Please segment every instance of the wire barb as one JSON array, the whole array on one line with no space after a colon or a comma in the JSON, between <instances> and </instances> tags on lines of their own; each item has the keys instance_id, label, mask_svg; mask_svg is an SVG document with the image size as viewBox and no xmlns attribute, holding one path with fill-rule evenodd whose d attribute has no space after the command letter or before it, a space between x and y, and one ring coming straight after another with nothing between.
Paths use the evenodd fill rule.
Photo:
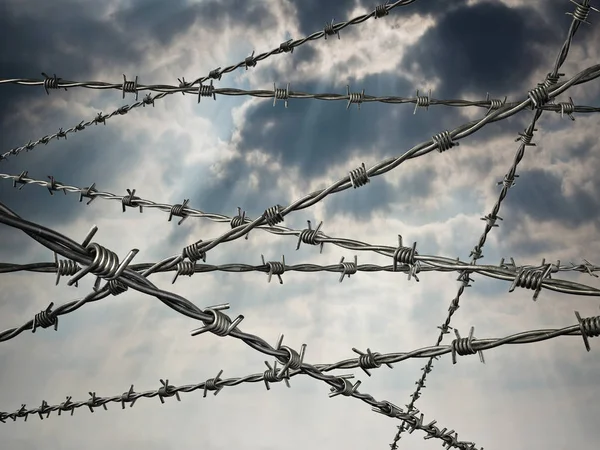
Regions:
<instances>
[{"instance_id":1,"label":"wire barb","mask_svg":"<svg viewBox=\"0 0 600 450\"><path fill-rule=\"evenodd\" d=\"M223 304L214 306L204 309L204 312L212 316L212 320L204 321L204 327L192 330L191 335L194 336L210 331L216 335L221 337L229 335L243 320L245 316L239 315L233 322L228 316L221 312L221 311L229 308L229 304Z\"/></svg>"},{"instance_id":2,"label":"wire barb","mask_svg":"<svg viewBox=\"0 0 600 450\"><path fill-rule=\"evenodd\" d=\"M324 242L318 242L317 240L320 229L323 224L323 221L321 221L315 230L312 230L311 225L311 221L307 219L308 228L301 231L299 235L297 246L295 250L299 250L301 243L304 243L308 245L320 245L320 254L322 254Z\"/></svg>"},{"instance_id":3,"label":"wire barb","mask_svg":"<svg viewBox=\"0 0 600 450\"><path fill-rule=\"evenodd\" d=\"M333 20L332 18L331 23L326 24L324 30L324 36L327 41L327 36L337 35L339 41L340 37L339 31L335 28L334 19Z\"/></svg>"},{"instance_id":4,"label":"wire barb","mask_svg":"<svg viewBox=\"0 0 600 450\"><path fill-rule=\"evenodd\" d=\"M135 93L135 98L137 102L138 100L138 87L137 85L138 81L138 77L136 76L134 81L128 81L124 73L123 75L122 97L124 100L126 92L127 93Z\"/></svg>"},{"instance_id":5,"label":"wire barb","mask_svg":"<svg viewBox=\"0 0 600 450\"><path fill-rule=\"evenodd\" d=\"M270 283L273 275L275 275L278 277L280 284L284 284L282 279L281 276L285 271L285 257L286 256L282 255L282 262L265 262L264 256L261 254L262 265L265 266L268 273L268 283Z\"/></svg>"},{"instance_id":6,"label":"wire barb","mask_svg":"<svg viewBox=\"0 0 600 450\"><path fill-rule=\"evenodd\" d=\"M349 176L351 184L354 189L365 185L370 182L370 180L365 165L364 161L361 166L356 169L350 171Z\"/></svg>"}]
</instances>

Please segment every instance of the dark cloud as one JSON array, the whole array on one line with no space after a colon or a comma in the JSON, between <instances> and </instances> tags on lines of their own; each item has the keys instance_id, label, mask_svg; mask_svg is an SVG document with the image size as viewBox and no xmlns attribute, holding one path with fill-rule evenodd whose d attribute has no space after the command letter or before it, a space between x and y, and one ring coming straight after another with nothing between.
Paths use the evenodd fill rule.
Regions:
<instances>
[{"instance_id":1,"label":"dark cloud","mask_svg":"<svg viewBox=\"0 0 600 450\"><path fill-rule=\"evenodd\" d=\"M511 197L511 201L507 203L505 208L506 214L516 218L521 214L526 215L539 222L548 222L557 221L572 227L580 226L587 222L597 219L600 203L594 196L583 190L576 188L575 193L568 195L563 194L561 177L542 169L534 169L521 172L515 186L510 190L515 192Z\"/></svg>"},{"instance_id":2,"label":"dark cloud","mask_svg":"<svg viewBox=\"0 0 600 450\"><path fill-rule=\"evenodd\" d=\"M275 25L275 18L271 13L265 1L251 2L240 0L233 0L226 3L212 0L198 3L191 3L186 0L179 0L167 2L159 0L135 0L128 8L120 10L113 15L116 24L119 28L141 34L144 38L157 41L164 46L168 46L177 38L199 21L203 27L213 27L219 30L223 23L229 26L237 24L252 24L258 27L267 29Z\"/></svg>"},{"instance_id":3,"label":"dark cloud","mask_svg":"<svg viewBox=\"0 0 600 450\"><path fill-rule=\"evenodd\" d=\"M429 30L405 55L403 64L409 66L416 63L428 78L438 77L441 81L440 95L452 96L470 92L487 92L493 89L496 96L502 93L521 92L531 87L523 85L523 81L536 69L544 58L540 51L535 49L533 44L542 45L555 44L557 39L550 25L543 22L534 10L522 8L510 8L498 3L482 3L469 7L458 8L441 17L436 25Z\"/></svg>"},{"instance_id":4,"label":"dark cloud","mask_svg":"<svg viewBox=\"0 0 600 450\"><path fill-rule=\"evenodd\" d=\"M325 2L318 0L291 0L291 3L297 8L299 25L300 30L303 34L308 35L321 30L333 19L335 23L351 19L350 12L358 5L364 7L368 11L373 11L375 4L369 0L341 0ZM466 0L454 0L451 2L441 0L435 1L417 1L409 5L395 8L390 14L394 15L421 14L434 14L438 17L448 11L456 8L462 5L466 4ZM343 35L350 33L354 26L340 32L340 36L343 40ZM380 2L381 5L386 2Z\"/></svg>"}]
</instances>

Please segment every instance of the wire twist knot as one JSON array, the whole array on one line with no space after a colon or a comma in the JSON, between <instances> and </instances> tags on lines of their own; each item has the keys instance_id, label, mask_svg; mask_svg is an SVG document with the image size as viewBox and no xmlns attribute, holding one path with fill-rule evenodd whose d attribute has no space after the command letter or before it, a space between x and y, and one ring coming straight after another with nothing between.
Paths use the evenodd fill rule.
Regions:
<instances>
[{"instance_id":1,"label":"wire twist knot","mask_svg":"<svg viewBox=\"0 0 600 450\"><path fill-rule=\"evenodd\" d=\"M107 407L105 403L103 404L99 402L102 398L97 397L95 392L89 392L90 398L86 403L91 413L94 413L94 407L98 407L102 406L104 410L107 410ZM133 384L130 389L131 392L133 389Z\"/></svg>"},{"instance_id":2,"label":"wire twist knot","mask_svg":"<svg viewBox=\"0 0 600 450\"><path fill-rule=\"evenodd\" d=\"M58 415L60 416L62 411L70 411L71 413L71 417L74 413L75 409L72 405L73 405L71 401L72 396L67 396L65 402L61 403L58 407Z\"/></svg>"},{"instance_id":3,"label":"wire twist knot","mask_svg":"<svg viewBox=\"0 0 600 450\"><path fill-rule=\"evenodd\" d=\"M367 370L381 367L381 363L376 362L377 357L381 356L378 352L372 352L368 347L366 354L362 352L355 348L352 348L353 351L359 355L358 363L362 370L370 377L371 373ZM385 363L389 368L392 368L391 364Z\"/></svg>"},{"instance_id":4,"label":"wire twist knot","mask_svg":"<svg viewBox=\"0 0 600 450\"><path fill-rule=\"evenodd\" d=\"M137 202L141 198L136 196L135 195L136 190L134 188L133 190L127 189L128 195L123 197L122 200L122 212L126 212L126 207L139 207L139 210L141 214L143 212L143 208L141 204L138 205Z\"/></svg>"},{"instance_id":5,"label":"wire twist knot","mask_svg":"<svg viewBox=\"0 0 600 450\"><path fill-rule=\"evenodd\" d=\"M477 350L473 348L474 331L474 327L471 327L468 338L461 338L458 330L454 329L456 337L451 343L452 357L452 361L455 365L457 361L457 354L461 356L472 355L479 353L481 363L485 363L484 357L482 352Z\"/></svg>"},{"instance_id":6,"label":"wire twist knot","mask_svg":"<svg viewBox=\"0 0 600 450\"><path fill-rule=\"evenodd\" d=\"M282 205L277 205L264 210L263 217L268 225L272 227L284 221L284 218L281 213L283 209Z\"/></svg>"},{"instance_id":7,"label":"wire twist knot","mask_svg":"<svg viewBox=\"0 0 600 450\"><path fill-rule=\"evenodd\" d=\"M285 100L284 101L285 108L288 108L289 91L289 87L290 85L288 82L285 89L281 88L277 88L275 83L273 83L273 91L274 93L273 108L276 104L277 99L281 100Z\"/></svg>"},{"instance_id":8,"label":"wire twist knot","mask_svg":"<svg viewBox=\"0 0 600 450\"><path fill-rule=\"evenodd\" d=\"M57 78L56 74L53 75L53 77L49 77L46 73L42 72L41 74L45 77L44 84L44 88L48 96L49 94L49 90L51 89L55 89L55 90L60 88L59 83L60 79L62 78ZM67 91L67 89L65 86L64 90Z\"/></svg>"},{"instance_id":9,"label":"wire twist knot","mask_svg":"<svg viewBox=\"0 0 600 450\"><path fill-rule=\"evenodd\" d=\"M82 202L84 197L89 199L89 201L85 204L88 205L97 197L93 194L97 194L98 190L96 188L96 183L92 183L92 185L88 187L84 188L80 191L79 192L79 203L81 203Z\"/></svg>"},{"instance_id":10,"label":"wire twist knot","mask_svg":"<svg viewBox=\"0 0 600 450\"><path fill-rule=\"evenodd\" d=\"M438 148L438 152L441 153L455 146L459 146L461 144L458 142L453 142L452 137L449 131L446 130L442 132L434 135L432 139Z\"/></svg>"},{"instance_id":11,"label":"wire twist knot","mask_svg":"<svg viewBox=\"0 0 600 450\"><path fill-rule=\"evenodd\" d=\"M134 391L134 385L132 384L129 390L125 392L121 395L121 400L122 409L125 409L125 404L128 403L130 404L130 408L133 407L137 399L136 397L136 393Z\"/></svg>"},{"instance_id":12,"label":"wire twist knot","mask_svg":"<svg viewBox=\"0 0 600 450\"><path fill-rule=\"evenodd\" d=\"M56 271L57 275L55 285L58 285L61 276L72 276L76 274L81 268L76 262L68 259L63 260L59 260L55 251L54 255L54 259L56 267ZM77 282L75 285L77 286Z\"/></svg>"},{"instance_id":13,"label":"wire twist knot","mask_svg":"<svg viewBox=\"0 0 600 450\"><path fill-rule=\"evenodd\" d=\"M222 388L222 386L217 386L217 382L218 383L222 381L220 377L222 375L223 371L221 369L215 378L207 379L204 384L204 387L203 398L205 398L207 394L207 391L215 391L214 394L215 396L219 393Z\"/></svg>"},{"instance_id":14,"label":"wire twist knot","mask_svg":"<svg viewBox=\"0 0 600 450\"><path fill-rule=\"evenodd\" d=\"M284 42L280 44L279 49L284 52L286 53L288 52L293 53L294 47L291 45L293 41L293 39L289 39L289 40Z\"/></svg>"},{"instance_id":15,"label":"wire twist knot","mask_svg":"<svg viewBox=\"0 0 600 450\"><path fill-rule=\"evenodd\" d=\"M213 70L209 73L209 78L219 80L221 80L222 74L220 70L221 70L221 67L220 67Z\"/></svg>"},{"instance_id":16,"label":"wire twist knot","mask_svg":"<svg viewBox=\"0 0 600 450\"><path fill-rule=\"evenodd\" d=\"M281 276L285 271L285 258L282 254L282 263L274 261L270 262L265 262L264 256L261 254L262 263L266 267L268 274L268 283L270 283L272 276L275 275L278 277L280 284L284 284L282 279Z\"/></svg>"},{"instance_id":17,"label":"wire twist knot","mask_svg":"<svg viewBox=\"0 0 600 450\"><path fill-rule=\"evenodd\" d=\"M58 317L52 312L53 302L51 302L47 308L38 313L34 315L32 331L34 334L38 327L47 328L53 325L56 332L58 324Z\"/></svg>"},{"instance_id":18,"label":"wire twist knot","mask_svg":"<svg viewBox=\"0 0 600 450\"><path fill-rule=\"evenodd\" d=\"M561 77L565 75L564 73L558 73L555 75L551 72L547 74L545 79L543 83L546 88L548 88L548 89L557 84Z\"/></svg>"},{"instance_id":19,"label":"wire twist knot","mask_svg":"<svg viewBox=\"0 0 600 450\"><path fill-rule=\"evenodd\" d=\"M176 396L177 400L181 402L180 397L178 392L174 386L168 384L168 379L164 380L160 379L161 386L158 390L158 396L162 404L164 404L164 399L169 397Z\"/></svg>"},{"instance_id":20,"label":"wire twist knot","mask_svg":"<svg viewBox=\"0 0 600 450\"><path fill-rule=\"evenodd\" d=\"M417 110L419 107L424 107L428 112L428 107L430 106L431 88L427 96L420 96L419 94L419 90L416 91L416 95L415 106L413 113L413 115L415 115Z\"/></svg>"},{"instance_id":21,"label":"wire twist knot","mask_svg":"<svg viewBox=\"0 0 600 450\"><path fill-rule=\"evenodd\" d=\"M361 381L357 381L353 385L348 379L339 377L337 381L338 381L341 386L336 388L337 387L331 387L330 390L329 397L332 398L338 395L350 396L354 395L361 383Z\"/></svg>"},{"instance_id":22,"label":"wire twist knot","mask_svg":"<svg viewBox=\"0 0 600 450\"><path fill-rule=\"evenodd\" d=\"M13 188L16 188L17 184L17 183L21 185L18 188L18 190L22 190L22 189L27 183L28 182L22 179L28 176L28 171L24 171L20 173L18 177L14 178L13 179Z\"/></svg>"},{"instance_id":23,"label":"wire twist knot","mask_svg":"<svg viewBox=\"0 0 600 450\"><path fill-rule=\"evenodd\" d=\"M376 19L381 18L388 15L389 13L388 9L387 9L389 2L384 3L386 4L377 5L374 12L374 18Z\"/></svg>"},{"instance_id":24,"label":"wire twist knot","mask_svg":"<svg viewBox=\"0 0 600 450\"><path fill-rule=\"evenodd\" d=\"M543 279L551 279L551 274L553 270L552 264L545 264L545 259L542 262L542 267L536 267L532 268L522 267L517 274L508 292L513 292L516 287L521 287L527 289L534 290L533 300L536 301L542 287Z\"/></svg>"},{"instance_id":25,"label":"wire twist knot","mask_svg":"<svg viewBox=\"0 0 600 450\"><path fill-rule=\"evenodd\" d=\"M490 96L489 91L486 96L486 101L490 102L490 106L486 114L487 116L492 110L496 110L499 109L505 104L507 100L507 96L504 97L504 100L494 99L490 99Z\"/></svg>"},{"instance_id":26,"label":"wire twist knot","mask_svg":"<svg viewBox=\"0 0 600 450\"><path fill-rule=\"evenodd\" d=\"M277 371L277 360L272 367L266 360L265 363L268 368L263 375L265 385L267 390L270 390L270 386L269 383L274 383L282 381ZM284 375L283 379L287 387L290 388L289 377L285 376Z\"/></svg>"},{"instance_id":27,"label":"wire twist knot","mask_svg":"<svg viewBox=\"0 0 600 450\"><path fill-rule=\"evenodd\" d=\"M600 316L591 317L582 319L578 311L575 311L575 314L578 321L581 334L587 351L590 352L590 347L589 343L588 338L592 337L596 337L600 336Z\"/></svg>"},{"instance_id":28,"label":"wire twist knot","mask_svg":"<svg viewBox=\"0 0 600 450\"><path fill-rule=\"evenodd\" d=\"M323 250L324 242L319 243L316 239L317 239L319 231L323 223L322 220L314 231L311 227L311 221L307 219L308 227L300 232L296 250L300 249L300 244L303 243L310 245L320 245L320 254Z\"/></svg>"},{"instance_id":29,"label":"wire twist knot","mask_svg":"<svg viewBox=\"0 0 600 450\"><path fill-rule=\"evenodd\" d=\"M107 282L106 287L111 295L116 296L121 294L127 291L128 290L128 286L124 285L120 280L116 279L112 279Z\"/></svg>"},{"instance_id":30,"label":"wire twist knot","mask_svg":"<svg viewBox=\"0 0 600 450\"><path fill-rule=\"evenodd\" d=\"M125 93L135 93L136 98L136 102L138 99L138 92L137 87L138 77L136 76L134 81L128 81L125 75L126 74L123 74L123 79L122 92L122 96L123 100L125 97Z\"/></svg>"},{"instance_id":31,"label":"wire twist knot","mask_svg":"<svg viewBox=\"0 0 600 450\"><path fill-rule=\"evenodd\" d=\"M62 190L65 195L67 194L63 187L61 185L60 187L57 185L62 183L57 182L53 176L48 176L50 182L46 182L46 186L50 194L50 195L54 195L53 192L55 191Z\"/></svg>"},{"instance_id":32,"label":"wire twist knot","mask_svg":"<svg viewBox=\"0 0 600 450\"><path fill-rule=\"evenodd\" d=\"M340 39L340 35L338 30L335 29L334 20L333 18L331 22L331 23L325 25L324 30L324 36L326 40L328 36L336 35L338 36L338 40Z\"/></svg>"},{"instance_id":33,"label":"wire twist knot","mask_svg":"<svg viewBox=\"0 0 600 450\"><path fill-rule=\"evenodd\" d=\"M416 242L413 243L412 247L404 247L402 236L398 234L399 245L394 252L393 257L393 270L397 272L398 264L409 265L408 278L409 282L412 276L419 283L419 279L417 275L420 271L420 263L415 257L419 255L416 251Z\"/></svg>"},{"instance_id":34,"label":"wire twist knot","mask_svg":"<svg viewBox=\"0 0 600 450\"><path fill-rule=\"evenodd\" d=\"M192 261L183 261L177 264L176 273L172 281L173 285L179 276L186 276L191 277L195 272L196 263Z\"/></svg>"},{"instance_id":35,"label":"wire twist knot","mask_svg":"<svg viewBox=\"0 0 600 450\"><path fill-rule=\"evenodd\" d=\"M597 12L599 12L599 10L587 4L579 4L573 0L569 0L576 5L576 10L572 13L570 12L564 13L573 17L577 21L585 23L589 25L591 24L587 20L590 10Z\"/></svg>"},{"instance_id":36,"label":"wire twist knot","mask_svg":"<svg viewBox=\"0 0 600 450\"><path fill-rule=\"evenodd\" d=\"M357 255L355 255L354 258L354 262L344 262L344 257L342 257L339 264L342 266L342 272L339 280L340 284L343 280L344 276L346 276L349 278L357 272Z\"/></svg>"},{"instance_id":37,"label":"wire twist knot","mask_svg":"<svg viewBox=\"0 0 600 450\"><path fill-rule=\"evenodd\" d=\"M560 111L556 111L561 114L561 118L564 118L565 113L572 121L575 121L573 114L575 111L575 106L571 97L569 97L569 102L562 102L558 103L559 108L560 106Z\"/></svg>"},{"instance_id":38,"label":"wire twist knot","mask_svg":"<svg viewBox=\"0 0 600 450\"><path fill-rule=\"evenodd\" d=\"M357 104L359 111L360 109L361 104L364 100L365 91L364 89L359 93L351 93L349 87L349 85L347 85L347 92L348 100L347 109L346 107L347 111L353 103Z\"/></svg>"},{"instance_id":39,"label":"wire twist knot","mask_svg":"<svg viewBox=\"0 0 600 450\"><path fill-rule=\"evenodd\" d=\"M544 84L540 84L535 88L528 92L528 96L532 101L533 105L533 109L539 108L548 102L549 98L548 88Z\"/></svg>"},{"instance_id":40,"label":"wire twist knot","mask_svg":"<svg viewBox=\"0 0 600 450\"><path fill-rule=\"evenodd\" d=\"M518 133L520 137L515 139L515 142L521 141L524 146L536 146L536 144L530 142L533 138L533 132L537 131L538 130L534 128L532 131L530 131L526 129L524 132Z\"/></svg>"},{"instance_id":41,"label":"wire twist knot","mask_svg":"<svg viewBox=\"0 0 600 450\"><path fill-rule=\"evenodd\" d=\"M95 225L90 231L84 240L83 245L87 252L89 257L93 258L90 264L81 270L70 279L67 284L71 286L88 273L98 276L94 285L94 290L98 290L100 279L102 278L108 281L112 279L118 279L122 274L127 266L139 251L138 249L132 249L126 256L122 262L119 262L119 258L115 253L96 243L89 243L98 229Z\"/></svg>"},{"instance_id":42,"label":"wire twist knot","mask_svg":"<svg viewBox=\"0 0 600 450\"><path fill-rule=\"evenodd\" d=\"M188 217L186 212L184 211L189 201L189 199L184 199L184 202L181 204L176 204L171 207L169 216L168 221L171 221L173 216L180 217L181 217L181 219L178 223L178 225L181 225L184 220Z\"/></svg>"},{"instance_id":43,"label":"wire twist knot","mask_svg":"<svg viewBox=\"0 0 600 450\"><path fill-rule=\"evenodd\" d=\"M201 249L200 246L203 241L201 239L195 243L185 247L182 251L182 257L188 259L193 262L200 260L206 263L206 252Z\"/></svg>"},{"instance_id":44,"label":"wire twist knot","mask_svg":"<svg viewBox=\"0 0 600 450\"><path fill-rule=\"evenodd\" d=\"M201 97L212 97L216 102L216 96L215 89L213 85L213 80L212 78L209 85L203 85L201 82L198 87L197 101L198 105L201 101Z\"/></svg>"},{"instance_id":45,"label":"wire twist knot","mask_svg":"<svg viewBox=\"0 0 600 450\"><path fill-rule=\"evenodd\" d=\"M254 58L255 51L253 51L251 55L245 58L244 62L245 66L245 69L248 70L248 68L257 66L256 65L256 61Z\"/></svg>"},{"instance_id":46,"label":"wire twist knot","mask_svg":"<svg viewBox=\"0 0 600 450\"><path fill-rule=\"evenodd\" d=\"M354 189L365 185L370 182L370 181L364 162L363 162L361 166L357 168L350 171L349 174L350 181Z\"/></svg>"},{"instance_id":47,"label":"wire twist knot","mask_svg":"<svg viewBox=\"0 0 600 450\"><path fill-rule=\"evenodd\" d=\"M147 105L152 105L154 108L154 98L148 92L142 101L142 106L144 107Z\"/></svg>"},{"instance_id":48,"label":"wire twist knot","mask_svg":"<svg viewBox=\"0 0 600 450\"><path fill-rule=\"evenodd\" d=\"M278 360L283 366L278 375L280 380L286 377L290 377L289 371L290 369L295 370L300 370L302 366L305 353L306 349L306 344L302 344L301 349L299 353L287 346L283 346L282 344L284 336L285 335L281 334L278 339L275 349L285 351L288 355L278 357Z\"/></svg>"},{"instance_id":49,"label":"wire twist knot","mask_svg":"<svg viewBox=\"0 0 600 450\"><path fill-rule=\"evenodd\" d=\"M192 337L209 331L218 336L223 337L229 335L238 325L244 318L244 316L240 315L232 322L229 316L221 312L221 310L225 310L229 308L229 304L223 304L204 309L204 312L212 316L212 320L203 320L204 326L198 329L192 330Z\"/></svg>"}]
</instances>

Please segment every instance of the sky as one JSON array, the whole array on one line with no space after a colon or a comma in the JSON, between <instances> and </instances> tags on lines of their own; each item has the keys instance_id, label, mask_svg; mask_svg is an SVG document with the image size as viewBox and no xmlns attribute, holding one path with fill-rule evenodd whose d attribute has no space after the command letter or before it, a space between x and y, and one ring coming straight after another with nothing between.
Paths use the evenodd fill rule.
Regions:
<instances>
[{"instance_id":1,"label":"sky","mask_svg":"<svg viewBox=\"0 0 600 450\"><path fill-rule=\"evenodd\" d=\"M433 106L413 113L414 105L367 103L346 109L346 102L290 99L288 108L269 99L218 96L216 101L178 93L100 124L0 161L0 173L47 180L50 175L63 184L125 195L128 189L156 203L177 204L189 198L191 208L235 217L239 206L253 219L275 204L286 205L347 175L350 170L401 155L435 134L483 116L485 109ZM346 28L337 36L305 43L289 54L274 55L247 70L241 68L215 82L216 88L271 89L273 85L310 93L362 91L370 95L411 97L431 90L435 99L523 98L551 69L568 30L574 5L566 0L418 0L381 18ZM41 78L41 72L67 79L121 82L123 74L144 84L178 84L178 77L189 81L295 38L311 35L333 20L346 20L372 10L374 3L356 0L170 1L3 0L0 4L0 78ZM0 425L3 448L106 449L219 449L389 448L400 421L375 413L363 401L343 396L328 398L329 386L312 378L295 375L289 384L242 383L203 398L201 390L165 400L143 398L124 410L116 402L91 414L87 408L42 420L35 416ZM161 378L173 385L196 384L216 376L239 377L264 372L267 357L238 340L206 333L192 338L189 332L202 324L170 309L155 298L131 291L87 305L59 319L58 331L43 329L0 343L0 412L72 399L120 395L133 384L137 392L158 389ZM149 277L158 287L180 294L201 308L229 302L228 316L245 315L240 328L274 345L282 332L285 345L298 350L306 343L305 362L321 365L356 357L351 348L382 353L403 352L433 345L458 288L457 273L422 272L419 283L402 273L357 273L339 283L339 274L288 272L268 284L266 273L209 273L181 277L172 285L172 272ZM486 449L593 448L598 439L600 341L592 340L589 354L579 337L562 337L535 344L504 346L485 352L485 365L475 356L460 357L454 366L448 354L435 363L417 405L425 417ZM480 219L491 211L519 145L515 140L534 114L526 109L509 119L489 125L444 153L433 152L406 162L360 188L332 194L314 206L287 215L282 225L303 230L308 219L328 235L396 247L399 234L422 255L438 255L467 261L486 224ZM501 206L499 226L490 232L479 264L494 264L512 256L519 265L537 265L542 260L580 263L583 257L594 263L599 250L600 145L594 134L600 122L596 114L576 114L576 121L546 111L517 171L519 176ZM180 225L158 209L121 209L119 202L97 199L88 206L75 194L54 193L34 184L14 190L11 180L0 180L0 201L23 217L81 242L94 224L100 229L94 239L123 258L133 247L140 250L133 263L156 262L201 239L214 239L230 229L228 224L190 217ZM501 337L528 330L576 325L575 309L584 317L599 315L597 298L543 291L534 303L531 291L520 288L509 294L510 283L474 274L451 324L465 337L472 325L478 338ZM0 90L0 150L4 152L135 101L135 94L77 88L45 92L43 87L1 85ZM358 264L390 265L392 259L372 252L354 252L333 245L296 247L297 238L253 229L248 238L225 243L208 252L207 264L261 264L261 254L269 261L331 265L358 255ZM88 275L75 288L47 273L18 272L0 275L0 330L18 327L53 302L56 306L88 295L96 278ZM344 371L362 382L359 390L404 408L427 359L417 358L372 370L369 378L360 370ZM569 78L600 60L600 14L590 13L591 25L582 25L561 71ZM13 263L52 262L53 254L17 229L0 226L0 261ZM600 85L594 81L570 90L556 100L600 106ZM439 449L443 443L417 431L403 435L398 448ZM598 279L580 273L563 273L553 276L600 288Z\"/></svg>"}]
</instances>

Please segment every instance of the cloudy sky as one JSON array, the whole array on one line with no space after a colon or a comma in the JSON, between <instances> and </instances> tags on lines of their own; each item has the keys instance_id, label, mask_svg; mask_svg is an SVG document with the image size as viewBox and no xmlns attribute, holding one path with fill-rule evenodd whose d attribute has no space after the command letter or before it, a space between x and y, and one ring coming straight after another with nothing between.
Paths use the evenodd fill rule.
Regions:
<instances>
[{"instance_id":1,"label":"cloudy sky","mask_svg":"<svg viewBox=\"0 0 600 450\"><path fill-rule=\"evenodd\" d=\"M347 175L350 170L400 155L439 132L483 116L486 109L433 106L413 113L414 105L365 104L346 110L346 102L291 99L288 108L269 99L218 96L216 101L177 93L139 109L0 162L0 173L14 175L26 170L32 178L85 187L95 182L97 189L119 195L136 188L136 196L171 205L189 198L191 208L235 217L238 205L253 219L275 204L286 205ZM549 73L568 30L574 5L566 0L419 0L384 17L344 29L338 38L321 39L224 76L214 86L271 90L273 85L310 93L361 91L371 95L413 97L417 89L439 99L521 98ZM144 84L178 84L177 78L192 80L261 52L323 29L327 22L346 20L374 9L371 1L267 0L259 1L57 0L0 1L0 78L40 78L43 71L70 80L122 81L123 74ZM36 416L0 424L3 448L107 449L212 449L389 448L399 421L372 412L368 405L351 397L328 398L329 386L303 375L265 389L264 383L245 383L202 398L202 390L165 400L143 398L124 411L116 402L92 414L85 408L41 421ZM158 389L162 378L175 385L194 384L216 376L221 369L226 378L265 372L265 357L238 340L207 334L191 337L189 331L202 325L173 311L154 298L131 291L90 304L60 318L58 330L29 331L0 344L0 411L15 412L20 406L88 399L90 390L101 396L121 395L133 383L137 392ZM229 301L229 316L245 315L241 329L275 344L280 332L285 334L284 344L296 349L307 343L305 361L313 365L355 358L352 347L390 354L432 345L460 284L455 273L421 273L419 284L402 273L358 273L338 283L339 274L289 272L269 284L265 273L199 273L171 284L172 273L151 275L153 284L180 294L202 308ZM476 356L463 357L453 366L449 354L436 363L417 406L430 419L487 449L522 448L594 448L598 438L600 343L593 340L588 354L580 337L563 337L541 343L490 349L484 366ZM534 114L526 110L507 120L489 125L444 154L434 152L406 162L362 187L331 195L313 207L289 214L282 225L295 229L322 222L326 235L396 247L398 233L422 255L438 255L467 261L486 224L480 219L491 211L519 145L514 141ZM595 137L599 116L578 114L575 122L546 111L518 170L519 178L502 205L500 226L490 232L479 264L498 264L501 257L514 257L518 265L538 265L542 259L580 264L582 258L598 262L600 145ZM132 248L141 249L134 262L153 262L178 253L189 244L218 237L231 227L202 218L189 218L180 225L158 209L122 211L119 202L97 199L87 207L75 194L50 196L46 188L30 184L18 192L9 180L0 180L0 201L22 216L81 242L94 223L100 228L95 240L123 257ZM527 330L574 326L576 309L585 317L599 314L596 298L542 291L536 303L530 291L519 288L509 294L510 283L476 275L451 323L465 336L472 325L478 338L500 337ZM135 101L134 94L76 88L45 93L43 87L0 86L0 151L4 152ZM52 302L59 305L89 294L95 278L86 276L75 289L51 274L22 272L0 275L0 330L20 326ZM261 264L260 259L326 265L353 260L356 253L327 243L323 250L305 244L296 252L297 238L253 230L248 238L225 243L208 252L207 264ZM426 359L413 359L371 371L370 379L361 370L351 371L362 383L358 390L403 407L408 402ZM562 71L569 77L599 62L600 15L591 13L592 26L581 26ZM3 225L0 234L0 262L52 262L53 254L20 231ZM595 80L560 97L580 105L600 106L600 85ZM424 432L417 431L399 441L402 449L441 449L441 440L423 440ZM357 252L359 264L390 265L392 259L365 251ZM598 280L585 274L561 273L555 277L600 287Z\"/></svg>"}]
</instances>

